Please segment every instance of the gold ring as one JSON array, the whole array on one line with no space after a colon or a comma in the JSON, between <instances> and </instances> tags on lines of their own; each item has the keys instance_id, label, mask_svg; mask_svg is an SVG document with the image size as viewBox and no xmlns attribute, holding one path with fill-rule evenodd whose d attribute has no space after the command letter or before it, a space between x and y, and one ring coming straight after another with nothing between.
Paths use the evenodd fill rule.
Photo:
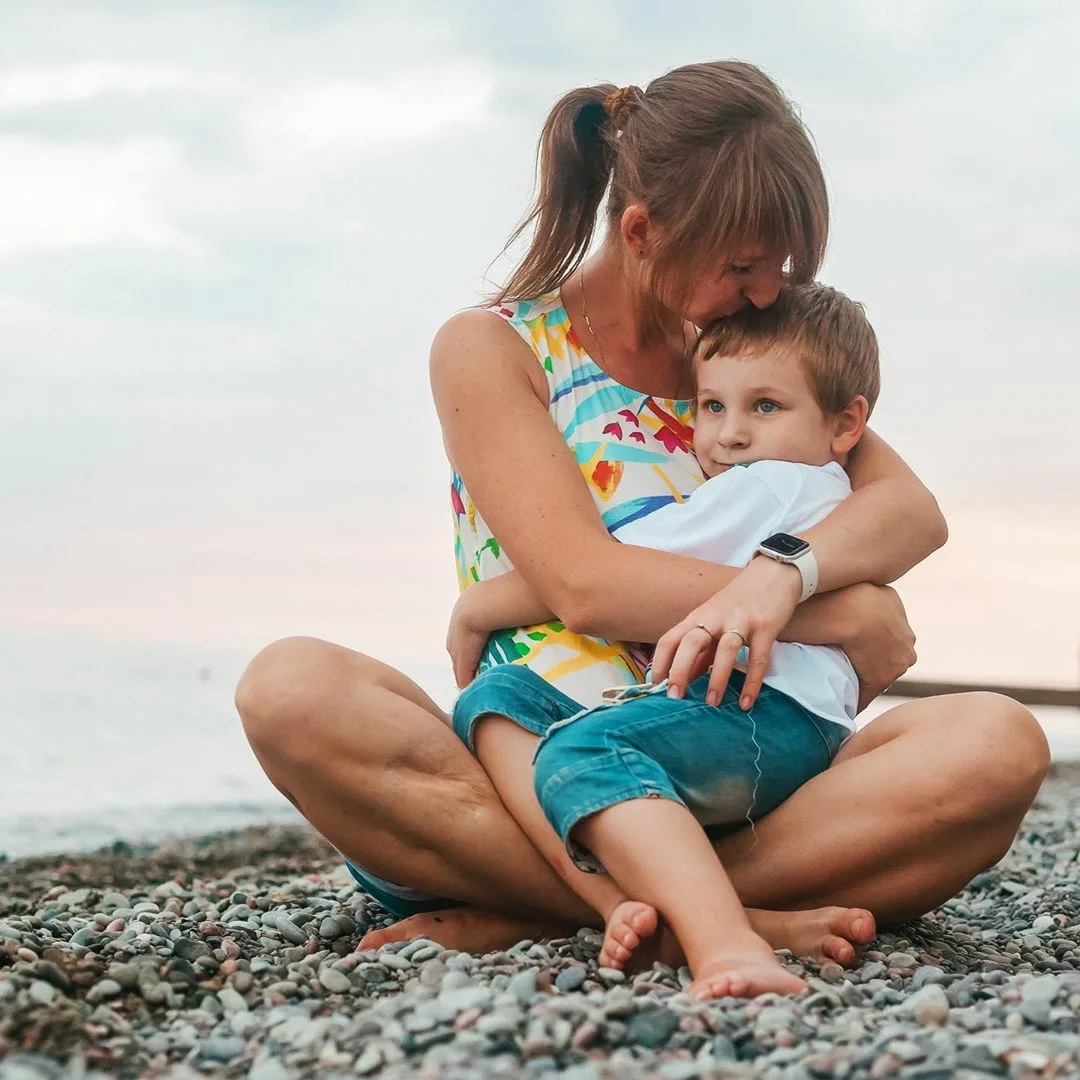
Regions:
<instances>
[{"instance_id":1,"label":"gold ring","mask_svg":"<svg viewBox=\"0 0 1080 1080\"><path fill-rule=\"evenodd\" d=\"M696 624L696 628L703 630L710 638L713 642L718 642L718 637L707 627L703 624Z\"/></svg>"},{"instance_id":2,"label":"gold ring","mask_svg":"<svg viewBox=\"0 0 1080 1080\"><path fill-rule=\"evenodd\" d=\"M734 629L725 629L720 635L721 638L728 634L735 634L738 638L744 647L747 643L745 638L742 633Z\"/></svg>"}]
</instances>

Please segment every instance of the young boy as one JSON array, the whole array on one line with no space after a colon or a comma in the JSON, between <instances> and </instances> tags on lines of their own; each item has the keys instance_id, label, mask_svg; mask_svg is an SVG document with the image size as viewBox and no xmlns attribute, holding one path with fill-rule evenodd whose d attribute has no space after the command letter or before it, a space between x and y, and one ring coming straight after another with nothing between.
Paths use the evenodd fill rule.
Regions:
<instances>
[{"instance_id":1,"label":"young boy","mask_svg":"<svg viewBox=\"0 0 1080 1080\"><path fill-rule=\"evenodd\" d=\"M621 967L662 916L678 938L695 979L690 991L700 997L798 992L805 984L785 970L751 926L704 829L762 817L825 767L854 728L858 679L841 649L777 642L760 696L749 712L738 706L743 674L735 670L719 704L706 702L708 674L695 681L679 700L662 694L663 685L622 689L611 706L582 711L547 728L534 758L535 790L543 816L518 812L519 823L574 889L605 918L606 928L601 964ZM732 565L746 565L760 551L801 556L798 534L824 518L852 490L842 465L862 435L879 390L877 340L860 306L829 287L812 284L791 288L767 311L751 309L704 330L694 354L697 401L694 448L707 481L687 499L620 526L616 539ZM474 665L488 631L535 621L539 602L519 574L512 572L464 591L452 622L451 647L459 664ZM485 672L462 695L454 711L469 710L469 698L484 694ZM812 589L813 568L801 567L805 597ZM556 854L544 817L562 842ZM608 878L587 877L579 871L607 870Z\"/></svg>"}]
</instances>

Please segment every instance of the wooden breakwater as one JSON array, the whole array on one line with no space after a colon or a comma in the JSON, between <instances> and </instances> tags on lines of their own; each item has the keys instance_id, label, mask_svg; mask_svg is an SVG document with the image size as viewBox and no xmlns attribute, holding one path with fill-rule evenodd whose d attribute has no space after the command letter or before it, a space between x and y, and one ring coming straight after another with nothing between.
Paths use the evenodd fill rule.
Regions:
<instances>
[{"instance_id":1,"label":"wooden breakwater","mask_svg":"<svg viewBox=\"0 0 1080 1080\"><path fill-rule=\"evenodd\" d=\"M985 683L966 683L902 678L884 692L888 695L909 698L920 698L971 691L990 691L1010 697L1027 706L1054 706L1080 709L1080 688L1064 688L1004 685Z\"/></svg>"}]
</instances>

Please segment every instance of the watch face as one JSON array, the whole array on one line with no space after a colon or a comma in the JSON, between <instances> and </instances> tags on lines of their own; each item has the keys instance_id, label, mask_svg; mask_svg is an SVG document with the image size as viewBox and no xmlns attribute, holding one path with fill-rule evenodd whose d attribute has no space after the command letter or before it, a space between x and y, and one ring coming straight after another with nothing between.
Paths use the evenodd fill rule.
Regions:
<instances>
[{"instance_id":1,"label":"watch face","mask_svg":"<svg viewBox=\"0 0 1080 1080\"><path fill-rule=\"evenodd\" d=\"M761 545L785 557L794 557L809 549L809 543L802 539L786 533L776 533L764 540Z\"/></svg>"}]
</instances>

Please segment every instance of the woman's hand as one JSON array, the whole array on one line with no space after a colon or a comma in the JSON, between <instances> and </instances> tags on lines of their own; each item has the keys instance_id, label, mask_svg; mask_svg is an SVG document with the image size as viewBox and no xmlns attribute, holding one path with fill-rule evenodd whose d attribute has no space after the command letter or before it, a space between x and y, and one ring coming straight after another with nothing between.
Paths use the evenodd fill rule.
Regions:
<instances>
[{"instance_id":1,"label":"woman's hand","mask_svg":"<svg viewBox=\"0 0 1080 1080\"><path fill-rule=\"evenodd\" d=\"M705 701L716 706L721 701L738 654L744 643L748 648L748 663L740 704L745 711L754 704L768 669L772 645L795 611L801 591L801 579L797 568L766 558L756 558L729 584L664 634L657 643L652 666L653 682L668 678L670 697L682 697L688 685L713 663Z\"/></svg>"},{"instance_id":2,"label":"woman's hand","mask_svg":"<svg viewBox=\"0 0 1080 1080\"><path fill-rule=\"evenodd\" d=\"M842 591L854 606L855 620L853 633L844 641L837 643L843 648L858 676L860 690L858 707L860 711L908 670L916 661L915 636L907 620L905 610L898 594L891 587L861 584L851 586Z\"/></svg>"},{"instance_id":3,"label":"woman's hand","mask_svg":"<svg viewBox=\"0 0 1080 1080\"><path fill-rule=\"evenodd\" d=\"M450 620L445 647L451 658L455 682L459 689L464 689L473 679L488 641L489 632L478 628L472 616L470 594L477 590L467 588L456 601Z\"/></svg>"}]
</instances>

